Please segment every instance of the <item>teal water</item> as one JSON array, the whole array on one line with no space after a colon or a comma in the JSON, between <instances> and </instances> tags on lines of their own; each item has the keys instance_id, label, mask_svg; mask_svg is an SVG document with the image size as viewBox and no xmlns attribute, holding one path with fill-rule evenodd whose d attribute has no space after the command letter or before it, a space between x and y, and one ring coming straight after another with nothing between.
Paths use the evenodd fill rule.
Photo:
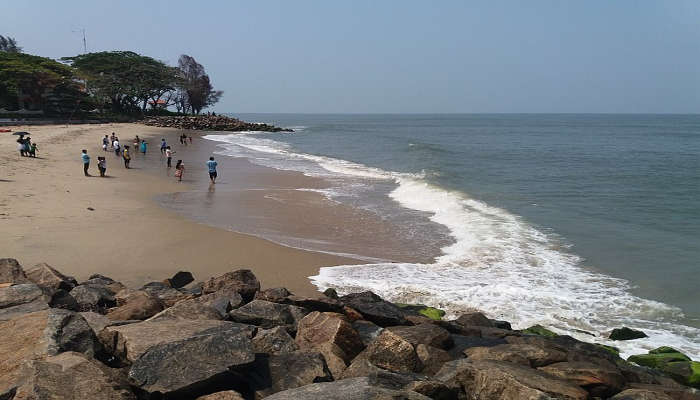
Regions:
<instances>
[{"instance_id":1,"label":"teal water","mask_svg":"<svg viewBox=\"0 0 700 400\"><path fill-rule=\"evenodd\" d=\"M567 329L574 326L600 332L616 323L661 320L669 326L638 325L659 332L658 339L670 340L668 334L684 336L679 345L700 355L699 331L700 317L700 115L333 115L241 114L242 119L299 128L295 134L253 134L228 141L228 150L277 168L301 170L310 174L331 175L354 184L340 184L329 196L382 213L400 215L402 210L420 211L448 229L453 241L432 266L388 266L387 274L398 280L392 285L380 282L381 273L366 278L366 268L325 270L316 281L319 286L362 287L406 297L411 286L427 285L416 277L419 270L457 281L451 298L437 288L432 300L445 306L462 303L499 310L500 315L525 322L542 321ZM501 303L522 297L528 289L541 292L530 297L531 307L509 307ZM412 225L411 214L404 214L401 225L415 233L423 226ZM593 311L590 303L606 301L608 310ZM416 234L423 241L444 233L435 231ZM550 311L557 304L573 311L566 313ZM430 301L430 289L424 289L418 297ZM527 280L522 292L513 289ZM614 320L611 308L622 318Z\"/></svg>"}]
</instances>

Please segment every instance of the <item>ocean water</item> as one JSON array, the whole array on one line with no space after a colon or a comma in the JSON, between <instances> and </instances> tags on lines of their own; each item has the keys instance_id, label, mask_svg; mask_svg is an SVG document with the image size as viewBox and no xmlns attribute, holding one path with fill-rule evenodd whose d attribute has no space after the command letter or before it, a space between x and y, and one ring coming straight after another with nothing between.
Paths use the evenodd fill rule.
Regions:
<instances>
[{"instance_id":1,"label":"ocean water","mask_svg":"<svg viewBox=\"0 0 700 400\"><path fill-rule=\"evenodd\" d=\"M451 315L473 308L485 311L491 317L513 321L517 329L539 323L584 340L617 345L625 356L668 344L700 360L700 115L341 115L239 114L243 120L266 122L297 129L295 133L257 133L208 135L220 143L219 154L246 157L259 164L327 178L334 186L320 192L334 200L368 210L397 225L397 234L415 240L408 252L428 252L440 245L432 263L375 262L370 264L324 268L311 281L322 289L333 286L341 292L368 289L396 301L419 302L446 309ZM651 337L633 341L609 343L604 336L614 327L627 326L644 330Z\"/></svg>"}]
</instances>

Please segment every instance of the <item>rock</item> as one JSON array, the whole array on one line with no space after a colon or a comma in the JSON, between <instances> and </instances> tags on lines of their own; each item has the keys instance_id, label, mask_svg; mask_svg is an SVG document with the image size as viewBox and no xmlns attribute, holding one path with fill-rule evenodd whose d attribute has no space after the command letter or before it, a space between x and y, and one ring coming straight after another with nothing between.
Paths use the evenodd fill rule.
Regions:
<instances>
[{"instance_id":1,"label":"rock","mask_svg":"<svg viewBox=\"0 0 700 400\"><path fill-rule=\"evenodd\" d=\"M149 347L145 352L134 361L129 371L129 379L141 389L151 393L157 392L162 394L183 397L190 393L195 393L220 378L225 380L231 367L251 363L255 358L251 342L252 329L231 324L203 331L180 340L159 343Z\"/></svg>"},{"instance_id":2,"label":"rock","mask_svg":"<svg viewBox=\"0 0 700 400\"><path fill-rule=\"evenodd\" d=\"M160 300L151 296L144 291L135 291L124 297L125 304L107 311L107 317L112 320L143 320L149 318L163 310L163 305Z\"/></svg>"},{"instance_id":3,"label":"rock","mask_svg":"<svg viewBox=\"0 0 700 400\"><path fill-rule=\"evenodd\" d=\"M136 396L131 392L128 383L114 371L98 362L78 353L69 352L48 358L44 361L30 361L23 369L22 373L23 379L17 388L14 396L14 400L45 399L79 399L102 400L135 400Z\"/></svg>"},{"instance_id":4,"label":"rock","mask_svg":"<svg viewBox=\"0 0 700 400\"><path fill-rule=\"evenodd\" d=\"M244 400L244 398L237 392L231 390L218 392L211 394L198 397L194 400Z\"/></svg>"},{"instance_id":5,"label":"rock","mask_svg":"<svg viewBox=\"0 0 700 400\"><path fill-rule=\"evenodd\" d=\"M276 354L293 352L299 349L294 339L289 334L284 327L279 326L268 330L260 329L252 340L253 350L257 353Z\"/></svg>"},{"instance_id":6,"label":"rock","mask_svg":"<svg viewBox=\"0 0 700 400\"><path fill-rule=\"evenodd\" d=\"M451 387L462 387L471 398L480 399L576 399L584 400L588 398L588 393L579 387L566 381L556 378L534 369L506 362L494 361L470 361L466 359L462 359L445 363L442 368L435 376L436 380L444 382Z\"/></svg>"},{"instance_id":7,"label":"rock","mask_svg":"<svg viewBox=\"0 0 700 400\"><path fill-rule=\"evenodd\" d=\"M72 289L69 293L76 301L78 304L80 311L92 311L104 313L106 309L111 308L116 306L115 292L106 286L101 284L82 284Z\"/></svg>"},{"instance_id":8,"label":"rock","mask_svg":"<svg viewBox=\"0 0 700 400\"><path fill-rule=\"evenodd\" d=\"M44 359L48 356L68 351L76 351L84 353L90 357L101 355L101 346L92 330L84 319L79 314L59 309L50 309L37 312L29 313L8 321L0 322L0 353L0 393L17 383L19 376L19 369L27 361Z\"/></svg>"},{"instance_id":9,"label":"rock","mask_svg":"<svg viewBox=\"0 0 700 400\"><path fill-rule=\"evenodd\" d=\"M322 293L326 296L333 299L338 300L339 298L337 291L333 288L328 288Z\"/></svg>"},{"instance_id":10,"label":"rock","mask_svg":"<svg viewBox=\"0 0 700 400\"><path fill-rule=\"evenodd\" d=\"M79 311L80 307L77 301L66 291L62 289L57 289L53 294L49 303L50 308L56 308L65 309L73 311Z\"/></svg>"},{"instance_id":11,"label":"rock","mask_svg":"<svg viewBox=\"0 0 700 400\"><path fill-rule=\"evenodd\" d=\"M382 299L374 293L367 291L368 292L354 293L341 297L341 301L360 313L365 319L384 327L396 325L403 325L407 323L404 313L395 305Z\"/></svg>"},{"instance_id":12,"label":"rock","mask_svg":"<svg viewBox=\"0 0 700 400\"><path fill-rule=\"evenodd\" d=\"M406 390L398 390L386 388L378 385L374 385L369 377L359 377L361 378L346 379L334 382L322 383L316 383L293 389L280 392L266 398L270 400L362 400L370 399L387 400L391 399L412 400L427 400L431 398L415 392Z\"/></svg>"},{"instance_id":13,"label":"rock","mask_svg":"<svg viewBox=\"0 0 700 400\"><path fill-rule=\"evenodd\" d=\"M277 326L285 326L290 332L294 332L298 323L308 312L304 309L299 307L283 304L274 303L262 300L254 300L237 309L232 310L229 315L233 321L255 325L265 328L271 328Z\"/></svg>"},{"instance_id":14,"label":"rock","mask_svg":"<svg viewBox=\"0 0 700 400\"><path fill-rule=\"evenodd\" d=\"M462 325L467 326L495 327L494 323L489 319L481 312L474 312L470 313L462 314L454 321Z\"/></svg>"},{"instance_id":15,"label":"rock","mask_svg":"<svg viewBox=\"0 0 700 400\"><path fill-rule=\"evenodd\" d=\"M386 329L385 329L362 353L369 362L379 367L395 372L416 372L423 368L412 343L398 334Z\"/></svg>"},{"instance_id":16,"label":"rock","mask_svg":"<svg viewBox=\"0 0 700 400\"><path fill-rule=\"evenodd\" d=\"M166 280L168 285L173 288L181 288L194 281L194 277L190 272L184 271L179 271L172 277Z\"/></svg>"},{"instance_id":17,"label":"rock","mask_svg":"<svg viewBox=\"0 0 700 400\"><path fill-rule=\"evenodd\" d=\"M68 292L76 286L77 286L77 282L74 278L65 276L61 273L47 264L45 263L40 263L30 270L26 272L27 279L41 287L54 291L61 290Z\"/></svg>"},{"instance_id":18,"label":"rock","mask_svg":"<svg viewBox=\"0 0 700 400\"><path fill-rule=\"evenodd\" d=\"M103 329L98 336L108 352L126 363L134 362L153 346L184 340L196 335L209 334L219 331L230 332L244 331L249 332L251 338L255 328L250 326L230 322L207 320L181 320L161 319L117 326L109 326Z\"/></svg>"},{"instance_id":19,"label":"rock","mask_svg":"<svg viewBox=\"0 0 700 400\"><path fill-rule=\"evenodd\" d=\"M16 284L8 287L0 288L0 321L4 321L12 319L25 314L48 309L50 298L42 291L40 287L32 283Z\"/></svg>"},{"instance_id":20,"label":"rock","mask_svg":"<svg viewBox=\"0 0 700 400\"><path fill-rule=\"evenodd\" d=\"M375 339L381 332L383 328L369 321L359 320L352 323L353 328L357 331L361 338L362 342L365 347Z\"/></svg>"},{"instance_id":21,"label":"rock","mask_svg":"<svg viewBox=\"0 0 700 400\"><path fill-rule=\"evenodd\" d=\"M393 303L398 307L405 313L416 316L422 316L427 318L431 320L438 321L445 315L445 311L432 307L427 306L422 304L413 304Z\"/></svg>"},{"instance_id":22,"label":"rock","mask_svg":"<svg viewBox=\"0 0 700 400\"><path fill-rule=\"evenodd\" d=\"M319 352L297 351L296 352L271 355L259 355L252 367L245 368L247 377L255 393L255 398L262 398L278 392L299 387L317 382L323 382L333 380L322 356Z\"/></svg>"},{"instance_id":23,"label":"rock","mask_svg":"<svg viewBox=\"0 0 700 400\"><path fill-rule=\"evenodd\" d=\"M618 341L625 340L630 340L648 337L644 332L625 327L613 329L609 336L609 339Z\"/></svg>"},{"instance_id":24,"label":"rock","mask_svg":"<svg viewBox=\"0 0 700 400\"><path fill-rule=\"evenodd\" d=\"M468 359L475 361L480 360L487 360L504 361L532 367L541 367L551 364L563 362L567 360L567 353L551 348L529 344L504 344L491 347L474 347L463 350Z\"/></svg>"},{"instance_id":25,"label":"rock","mask_svg":"<svg viewBox=\"0 0 700 400\"><path fill-rule=\"evenodd\" d=\"M468 348L477 347L490 347L508 343L503 338L485 338L452 334L451 337L454 343L454 344L448 351L452 359L461 358L464 356L463 352Z\"/></svg>"},{"instance_id":26,"label":"rock","mask_svg":"<svg viewBox=\"0 0 700 400\"><path fill-rule=\"evenodd\" d=\"M537 335L547 337L554 337L558 336L557 334L551 331L540 325L534 325L521 331L522 333L526 334Z\"/></svg>"},{"instance_id":27,"label":"rock","mask_svg":"<svg viewBox=\"0 0 700 400\"><path fill-rule=\"evenodd\" d=\"M452 358L448 352L442 349L423 344L418 344L415 348L418 358L422 364L422 368L419 372L428 376L432 376L439 371L444 363L452 360Z\"/></svg>"},{"instance_id":28,"label":"rock","mask_svg":"<svg viewBox=\"0 0 700 400\"><path fill-rule=\"evenodd\" d=\"M144 291L151 296L156 298L161 301L164 307L170 307L180 301L192 298L191 294L180 291L162 282L152 282L143 286L140 290Z\"/></svg>"},{"instance_id":29,"label":"rock","mask_svg":"<svg viewBox=\"0 0 700 400\"><path fill-rule=\"evenodd\" d=\"M552 375L567 380L576 384L589 392L594 397L601 397L606 398L614 395L622 390L626 384L626 380L620 371L615 368L606 368L599 365L583 362L562 362L549 365L538 369Z\"/></svg>"},{"instance_id":30,"label":"rock","mask_svg":"<svg viewBox=\"0 0 700 400\"><path fill-rule=\"evenodd\" d=\"M288 296L293 294L283 287L279 287L277 288L272 288L261 291L255 293L254 298L255 299L263 300L272 302L281 303L285 301Z\"/></svg>"},{"instance_id":31,"label":"rock","mask_svg":"<svg viewBox=\"0 0 700 400\"><path fill-rule=\"evenodd\" d=\"M0 261L0 283L10 283L19 284L30 283L25 274L24 270L16 259L8 258L2 258Z\"/></svg>"},{"instance_id":32,"label":"rock","mask_svg":"<svg viewBox=\"0 0 700 400\"><path fill-rule=\"evenodd\" d=\"M260 283L253 273L247 269L241 269L235 271L229 272L217 277L214 277L205 282L203 290L204 293L212 293L227 288L235 289L243 298L247 302L252 300L256 292L260 290Z\"/></svg>"},{"instance_id":33,"label":"rock","mask_svg":"<svg viewBox=\"0 0 700 400\"><path fill-rule=\"evenodd\" d=\"M420 324L422 325L410 326L398 326L390 327L385 329L403 338L414 346L421 344L429 345L441 349L449 349L453 344L452 337L448 331L436 325L428 324Z\"/></svg>"},{"instance_id":34,"label":"rock","mask_svg":"<svg viewBox=\"0 0 700 400\"><path fill-rule=\"evenodd\" d=\"M296 338L296 342L300 349L312 350L326 343L331 343L337 346L341 350L340 354L334 353L342 358L345 363L349 363L353 359L364 349L362 339L359 334L342 314L332 313L328 312L322 313L315 311L303 317L299 323Z\"/></svg>"}]
</instances>

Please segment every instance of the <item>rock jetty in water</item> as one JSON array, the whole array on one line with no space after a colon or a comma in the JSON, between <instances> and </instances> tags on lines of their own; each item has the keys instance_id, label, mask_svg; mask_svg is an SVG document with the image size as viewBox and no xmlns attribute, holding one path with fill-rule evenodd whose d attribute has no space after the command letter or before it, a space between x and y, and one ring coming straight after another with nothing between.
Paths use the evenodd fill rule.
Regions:
<instances>
[{"instance_id":1,"label":"rock jetty in water","mask_svg":"<svg viewBox=\"0 0 700 400\"><path fill-rule=\"evenodd\" d=\"M256 123L246 122L235 118L224 116L199 115L195 116L157 116L147 117L140 123L151 126L164 127L192 130L219 131L256 131L279 132L293 132L293 130L278 127L264 123Z\"/></svg>"},{"instance_id":2,"label":"rock jetty in water","mask_svg":"<svg viewBox=\"0 0 700 400\"><path fill-rule=\"evenodd\" d=\"M444 320L442 311L421 305L393 304L368 291L340 296L331 290L312 298L296 296L284 288L261 289L260 282L250 270L237 269L204 282L195 282L190 272L182 271L169 278L133 289L99 274L81 283L44 263L26 272L15 259L0 259L0 400L41 399L251 399L294 400L427 399L452 400L503 399L700 399L699 364L672 348L662 348L623 361L612 348L560 336L539 326L520 331L510 329L508 322L492 320L475 311L453 320Z\"/></svg>"}]
</instances>

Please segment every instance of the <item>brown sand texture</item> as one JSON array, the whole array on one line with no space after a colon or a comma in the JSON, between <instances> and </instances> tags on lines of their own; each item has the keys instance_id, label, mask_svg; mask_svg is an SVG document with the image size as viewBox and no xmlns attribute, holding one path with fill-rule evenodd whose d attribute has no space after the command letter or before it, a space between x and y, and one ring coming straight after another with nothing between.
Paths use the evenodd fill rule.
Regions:
<instances>
[{"instance_id":1,"label":"brown sand texture","mask_svg":"<svg viewBox=\"0 0 700 400\"><path fill-rule=\"evenodd\" d=\"M128 171L113 153L103 153L100 138L115 131L122 143L131 145L134 135L149 139L149 157L154 158L159 152L160 137L169 137L169 143L175 142L181 131L133 124L102 124L98 125L60 125L12 127L13 131L27 130L39 148L37 159L20 157L15 139L10 133L0 133L0 257L15 257L27 268L43 261L80 280L93 273L102 273L133 287L152 281L160 281L180 270L192 271L198 281L239 268L250 268L268 287L283 286L300 295L309 295L317 291L307 278L318 273L319 267L358 263L351 259L328 254L290 248L256 237L229 231L194 222L159 206L153 198L166 194L186 191L193 177L186 172L184 183L179 183L161 166L135 156ZM87 149L91 158L90 177L83 177L80 149ZM101 178L96 168L97 157L103 155L107 158L107 177ZM183 147L173 159L183 158L188 150ZM206 174L198 178L207 183Z\"/></svg>"}]
</instances>

